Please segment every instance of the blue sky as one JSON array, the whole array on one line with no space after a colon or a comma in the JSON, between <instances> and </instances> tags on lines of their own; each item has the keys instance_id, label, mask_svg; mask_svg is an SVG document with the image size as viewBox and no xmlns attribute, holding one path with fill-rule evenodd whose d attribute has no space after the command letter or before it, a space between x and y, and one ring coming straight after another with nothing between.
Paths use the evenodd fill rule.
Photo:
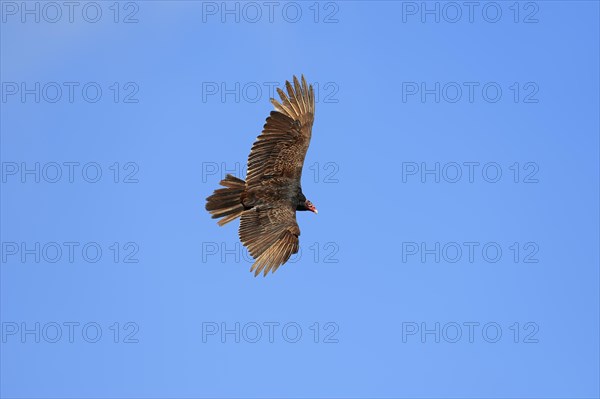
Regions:
<instances>
[{"instance_id":1,"label":"blue sky","mask_svg":"<svg viewBox=\"0 0 600 399\"><path fill-rule=\"evenodd\" d=\"M599 397L598 113L599 105L598 2L477 2L472 6L450 2L234 2L158 1L61 3L1 2L1 122L1 351L0 396L13 398L90 397ZM267 279L248 273L252 262L237 239L237 222L221 228L205 213L204 202L226 172L243 176L248 153L270 110L269 94L295 74L303 74L318 90L315 125L303 176L303 191L320 212L299 214L301 252Z\"/></svg>"}]
</instances>

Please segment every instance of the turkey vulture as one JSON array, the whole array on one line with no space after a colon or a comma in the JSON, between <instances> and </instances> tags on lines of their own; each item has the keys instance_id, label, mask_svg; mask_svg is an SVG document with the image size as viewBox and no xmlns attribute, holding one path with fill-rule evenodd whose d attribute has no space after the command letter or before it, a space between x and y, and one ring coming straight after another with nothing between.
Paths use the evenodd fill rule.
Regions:
<instances>
[{"instance_id":1,"label":"turkey vulture","mask_svg":"<svg viewBox=\"0 0 600 399\"><path fill-rule=\"evenodd\" d=\"M298 252L300 230L296 220L296 211L309 211L317 213L315 206L304 196L301 186L301 177L304 160L310 142L315 108L313 87L308 85L303 75L300 82L294 75L293 84L286 80L287 95L282 89L277 89L281 102L271 99L275 109L266 120L263 130L254 143L248 158L246 182L229 174L219 183L226 188L217 189L207 198L206 209L214 218L223 218L217 223L221 226L240 217L239 236L241 241L255 260L250 270L255 272L255 277L263 270L265 277L269 271L273 272L293 255Z\"/></svg>"}]
</instances>

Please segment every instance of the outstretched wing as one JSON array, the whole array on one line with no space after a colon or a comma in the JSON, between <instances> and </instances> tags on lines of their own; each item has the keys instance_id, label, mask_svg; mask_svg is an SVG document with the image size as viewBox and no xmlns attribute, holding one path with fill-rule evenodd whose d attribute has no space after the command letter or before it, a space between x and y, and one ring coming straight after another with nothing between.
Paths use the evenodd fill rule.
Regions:
<instances>
[{"instance_id":1,"label":"outstretched wing","mask_svg":"<svg viewBox=\"0 0 600 399\"><path fill-rule=\"evenodd\" d=\"M255 277L263 270L265 277L269 271L274 271L288 260L291 255L298 252L300 231L296 219L296 209L289 201L281 201L268 205L260 205L244 212L241 218L239 233L240 239L247 248L255 261L250 270L255 272Z\"/></svg>"},{"instance_id":2,"label":"outstretched wing","mask_svg":"<svg viewBox=\"0 0 600 399\"><path fill-rule=\"evenodd\" d=\"M260 185L269 179L282 177L295 181L300 182L304 160L310 141L315 108L314 103L314 94L312 85L308 86L304 77L301 77L301 84L294 75L293 85L286 80L287 95L279 87L277 90L281 98L281 102L271 99L275 109L266 120L263 130L253 145L248 159L247 182L247 187L251 188Z\"/></svg>"}]
</instances>

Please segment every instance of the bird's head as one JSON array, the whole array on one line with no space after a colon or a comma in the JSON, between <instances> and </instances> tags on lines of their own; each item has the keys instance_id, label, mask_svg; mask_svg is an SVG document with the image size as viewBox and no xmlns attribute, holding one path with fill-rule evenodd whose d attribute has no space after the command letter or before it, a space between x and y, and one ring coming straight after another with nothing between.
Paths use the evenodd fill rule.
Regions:
<instances>
[{"instance_id":1,"label":"bird's head","mask_svg":"<svg viewBox=\"0 0 600 399\"><path fill-rule=\"evenodd\" d=\"M314 214L318 214L318 211L312 202L308 200L306 200L304 205L306 209L306 210L316 213Z\"/></svg>"}]
</instances>

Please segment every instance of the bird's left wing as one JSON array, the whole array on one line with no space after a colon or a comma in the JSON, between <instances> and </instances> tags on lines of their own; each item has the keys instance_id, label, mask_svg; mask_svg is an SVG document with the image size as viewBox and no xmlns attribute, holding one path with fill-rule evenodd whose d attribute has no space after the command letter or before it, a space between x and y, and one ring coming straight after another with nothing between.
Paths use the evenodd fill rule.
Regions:
<instances>
[{"instance_id":1,"label":"bird's left wing","mask_svg":"<svg viewBox=\"0 0 600 399\"><path fill-rule=\"evenodd\" d=\"M273 204L258 206L246 211L242 214L239 231L240 240L248 249L255 261L250 270L255 272L256 277L262 270L265 276L270 271L274 272L279 266L283 264L294 254L298 252L300 230L296 221L296 211L294 206L287 201L280 201Z\"/></svg>"}]
</instances>

